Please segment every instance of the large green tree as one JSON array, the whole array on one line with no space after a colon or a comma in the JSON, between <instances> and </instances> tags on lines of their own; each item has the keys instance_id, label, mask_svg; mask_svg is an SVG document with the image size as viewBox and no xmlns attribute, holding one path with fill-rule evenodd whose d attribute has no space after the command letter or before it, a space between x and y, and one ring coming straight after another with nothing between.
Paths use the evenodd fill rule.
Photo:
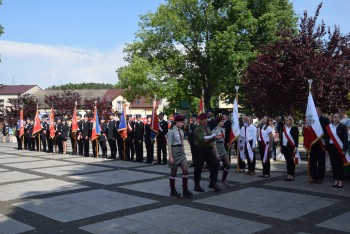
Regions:
<instances>
[{"instance_id":1,"label":"large green tree","mask_svg":"<svg viewBox=\"0 0 350 234\"><path fill-rule=\"evenodd\" d=\"M204 88L205 106L210 108L210 98L221 95L226 99L233 99L235 85L240 83L240 76L252 60L256 57L260 46L278 39L278 32L283 28L287 28L293 31L296 27L296 20L292 6L288 0L188 0L169 0L164 4L160 5L156 12L143 15L139 24L140 28L136 35L136 40L125 48L126 56L125 60L130 64L117 69L119 79L118 86L127 89L126 95L131 100L139 96L152 96L156 94L160 97L165 97L172 101L192 97L200 97Z\"/></svg>"}]
</instances>

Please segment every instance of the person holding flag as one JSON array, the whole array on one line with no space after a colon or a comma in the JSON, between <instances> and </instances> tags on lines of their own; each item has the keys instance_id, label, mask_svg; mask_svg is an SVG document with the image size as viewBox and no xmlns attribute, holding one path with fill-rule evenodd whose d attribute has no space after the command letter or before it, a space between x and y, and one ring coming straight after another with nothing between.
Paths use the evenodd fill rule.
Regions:
<instances>
[{"instance_id":1,"label":"person holding flag","mask_svg":"<svg viewBox=\"0 0 350 234\"><path fill-rule=\"evenodd\" d=\"M166 165L167 163L167 148L166 150L167 143L166 136L168 132L168 124L164 119L164 113L162 112L160 112L158 116L159 118L158 134L157 139L157 161L159 166L161 163L161 161L163 161L163 165ZM163 159L162 157L163 155Z\"/></svg>"},{"instance_id":2,"label":"person holding flag","mask_svg":"<svg viewBox=\"0 0 350 234\"><path fill-rule=\"evenodd\" d=\"M154 155L154 141L152 138L152 132L151 125L152 117L151 115L147 115L147 123L145 126L145 144L147 153L146 162L144 163L151 164L153 163Z\"/></svg>"},{"instance_id":3,"label":"person holding flag","mask_svg":"<svg viewBox=\"0 0 350 234\"><path fill-rule=\"evenodd\" d=\"M117 146L116 142L118 131L117 127L117 123L115 119L114 118L114 114L112 113L111 112L109 116L110 120L107 126L107 135L109 146L111 152L111 156L107 158L117 160L116 156L117 154Z\"/></svg>"},{"instance_id":4,"label":"person holding flag","mask_svg":"<svg viewBox=\"0 0 350 234\"><path fill-rule=\"evenodd\" d=\"M294 162L296 159L297 163L300 159L300 156L298 150L299 131L297 126L294 126L294 121L292 117L288 116L285 120L285 125L283 126L283 130L281 136L281 153L284 155L287 167L287 170L288 176L283 180L288 181L294 181L295 164Z\"/></svg>"},{"instance_id":5,"label":"person holding flag","mask_svg":"<svg viewBox=\"0 0 350 234\"><path fill-rule=\"evenodd\" d=\"M54 114L54 110L52 106L50 113L50 117L49 122L50 120L49 130L47 132L48 149L48 153L53 153L53 149L55 134L56 130Z\"/></svg>"},{"instance_id":6,"label":"person holding flag","mask_svg":"<svg viewBox=\"0 0 350 234\"><path fill-rule=\"evenodd\" d=\"M130 156L129 153L126 152L128 148L126 144L129 143L125 140L128 138L129 125L126 119L126 104L124 103L122 112L120 115L119 123L118 128L118 132L121 137L123 141L123 154L118 156L123 158L124 161L128 161L130 160Z\"/></svg>"},{"instance_id":7,"label":"person holding flag","mask_svg":"<svg viewBox=\"0 0 350 234\"><path fill-rule=\"evenodd\" d=\"M42 129L42 127L41 122L39 116L38 107L37 105L37 109L34 122L32 133L33 143L32 141L33 147L33 151L35 147L35 141L37 144L37 151L40 151L40 133Z\"/></svg>"},{"instance_id":8,"label":"person holding flag","mask_svg":"<svg viewBox=\"0 0 350 234\"><path fill-rule=\"evenodd\" d=\"M99 141L98 141L100 134L101 136L101 132L100 125L98 115L96 103L96 101L95 100L94 114L91 126L91 139L93 150L93 157L98 157L98 147Z\"/></svg>"},{"instance_id":9,"label":"person holding flag","mask_svg":"<svg viewBox=\"0 0 350 234\"><path fill-rule=\"evenodd\" d=\"M347 143L348 135L346 126L340 123L340 115L337 113L332 115L332 123L326 126L326 132L325 136L326 142L326 147L330 157L334 182L332 186L338 188L343 188L344 170L343 165L350 164L350 157L348 153L348 148Z\"/></svg>"},{"instance_id":10,"label":"person holding flag","mask_svg":"<svg viewBox=\"0 0 350 234\"><path fill-rule=\"evenodd\" d=\"M101 130L101 134L99 138L99 142L102 152L102 158L107 158L107 148L106 144L107 136L107 123L105 122L105 118L103 115L101 118L100 124L101 124L100 128Z\"/></svg>"},{"instance_id":11,"label":"person holding flag","mask_svg":"<svg viewBox=\"0 0 350 234\"><path fill-rule=\"evenodd\" d=\"M82 124L81 136L83 141L83 153L84 157L89 157L89 138L91 135L91 123L89 121L89 115L87 114L84 115L84 120Z\"/></svg>"}]
</instances>

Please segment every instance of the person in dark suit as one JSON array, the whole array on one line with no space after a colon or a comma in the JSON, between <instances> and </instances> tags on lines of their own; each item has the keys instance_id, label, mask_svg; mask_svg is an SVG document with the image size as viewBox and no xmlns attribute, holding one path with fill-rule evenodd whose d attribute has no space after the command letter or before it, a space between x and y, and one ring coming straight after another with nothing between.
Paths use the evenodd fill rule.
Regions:
<instances>
[{"instance_id":1,"label":"person in dark suit","mask_svg":"<svg viewBox=\"0 0 350 234\"><path fill-rule=\"evenodd\" d=\"M72 151L71 155L77 155L77 140L79 132L79 130L73 133L72 130L73 124L71 123L69 130L69 136L71 140ZM79 122L81 118L81 115L79 114L77 115L78 129L79 127Z\"/></svg>"},{"instance_id":2,"label":"person in dark suit","mask_svg":"<svg viewBox=\"0 0 350 234\"><path fill-rule=\"evenodd\" d=\"M213 113L211 109L207 109L206 113L207 112L209 119L208 117L208 122L207 124L209 127L211 131L217 126Z\"/></svg>"},{"instance_id":3,"label":"person in dark suit","mask_svg":"<svg viewBox=\"0 0 350 234\"><path fill-rule=\"evenodd\" d=\"M117 113L115 118L116 122L117 130L116 143L117 141L118 155L120 160L124 160L124 141L119 131L120 119L120 113Z\"/></svg>"},{"instance_id":4,"label":"person in dark suit","mask_svg":"<svg viewBox=\"0 0 350 234\"><path fill-rule=\"evenodd\" d=\"M283 180L288 181L294 181L294 177L295 167L294 159L298 149L299 133L298 127L296 126L292 126L294 125L294 121L292 117L288 116L285 120L285 125L282 130L281 137L281 153L284 155L287 167L287 170L288 176Z\"/></svg>"},{"instance_id":5,"label":"person in dark suit","mask_svg":"<svg viewBox=\"0 0 350 234\"><path fill-rule=\"evenodd\" d=\"M326 146L331 161L334 183L331 187L343 188L344 170L342 157L347 153L348 149L347 141L348 137L347 128L346 126L340 123L340 115L337 113L332 115L332 122L326 128L325 134Z\"/></svg>"},{"instance_id":6,"label":"person in dark suit","mask_svg":"<svg viewBox=\"0 0 350 234\"><path fill-rule=\"evenodd\" d=\"M47 125L46 134L48 149L47 153L53 153L53 148L54 140L55 139L51 138L50 133L50 123L51 119L50 122L48 119ZM53 119L54 123L55 124L55 122ZM55 127L55 126L54 124L54 129Z\"/></svg>"},{"instance_id":7,"label":"person in dark suit","mask_svg":"<svg viewBox=\"0 0 350 234\"><path fill-rule=\"evenodd\" d=\"M158 116L159 116L159 130L157 138L157 162L159 166L161 164L162 156L163 153L163 165L166 165L167 163L167 150L166 148L167 144L166 135L168 132L168 125L166 121L164 119L164 113L162 112L160 112Z\"/></svg>"},{"instance_id":8,"label":"person in dark suit","mask_svg":"<svg viewBox=\"0 0 350 234\"><path fill-rule=\"evenodd\" d=\"M34 120L35 119L30 119L30 121L27 127L28 133L28 137L29 137L28 141L29 141L28 145L28 149L31 151L34 151L35 149L35 136L33 136Z\"/></svg>"},{"instance_id":9,"label":"person in dark suit","mask_svg":"<svg viewBox=\"0 0 350 234\"><path fill-rule=\"evenodd\" d=\"M135 123L132 117L132 115L127 115L128 120L127 123L127 137L125 141L126 147L126 161L134 161L135 148L134 147L134 129Z\"/></svg>"},{"instance_id":10,"label":"person in dark suit","mask_svg":"<svg viewBox=\"0 0 350 234\"><path fill-rule=\"evenodd\" d=\"M22 145L22 137L19 137L20 132L21 120L18 120L18 122L16 126L15 135L17 139L18 147L17 149L19 150L23 150Z\"/></svg>"},{"instance_id":11,"label":"person in dark suit","mask_svg":"<svg viewBox=\"0 0 350 234\"><path fill-rule=\"evenodd\" d=\"M62 122L62 130L61 139L62 137L63 152L61 153L66 154L67 150L67 143L69 131L69 128L65 119L63 117Z\"/></svg>"},{"instance_id":12,"label":"person in dark suit","mask_svg":"<svg viewBox=\"0 0 350 234\"><path fill-rule=\"evenodd\" d=\"M57 119L56 132L56 136L58 148L58 152L59 154L63 154L63 150L62 133L62 128L63 124L62 123L62 119L60 118Z\"/></svg>"},{"instance_id":13,"label":"person in dark suit","mask_svg":"<svg viewBox=\"0 0 350 234\"><path fill-rule=\"evenodd\" d=\"M105 121L105 117L102 117L100 121L100 126L101 124L100 130L101 128L101 134L99 138L99 142L102 152L102 158L107 158L107 145L106 147L107 134L108 126L106 122Z\"/></svg>"},{"instance_id":14,"label":"person in dark suit","mask_svg":"<svg viewBox=\"0 0 350 234\"><path fill-rule=\"evenodd\" d=\"M42 130L40 132L40 138L43 148L43 152L46 152L47 150L46 137L48 126L46 119L48 117L45 115L43 115L41 119L42 120L41 123Z\"/></svg>"},{"instance_id":15,"label":"person in dark suit","mask_svg":"<svg viewBox=\"0 0 350 234\"><path fill-rule=\"evenodd\" d=\"M83 153L84 157L89 157L89 138L91 135L91 124L88 118L89 118L88 114L85 114L84 116L84 120L82 124L82 130L81 134L83 142Z\"/></svg>"},{"instance_id":16,"label":"person in dark suit","mask_svg":"<svg viewBox=\"0 0 350 234\"><path fill-rule=\"evenodd\" d=\"M191 117L191 124L189 126L189 131L188 140L190 147L192 158L192 164L191 162L190 167L194 167L194 165L193 163L195 150L194 149L194 131L197 125L197 114L192 114Z\"/></svg>"},{"instance_id":17,"label":"person in dark suit","mask_svg":"<svg viewBox=\"0 0 350 234\"><path fill-rule=\"evenodd\" d=\"M83 154L83 145L82 130L82 126L84 122L84 119L82 119L82 115L78 113L77 118L79 118L78 123L78 130L76 134L77 134L77 138L78 150L79 155L82 156Z\"/></svg>"},{"instance_id":18,"label":"person in dark suit","mask_svg":"<svg viewBox=\"0 0 350 234\"><path fill-rule=\"evenodd\" d=\"M324 136L323 138L319 140L323 142L324 143L318 142L316 142L316 143L312 145L310 155L310 172L312 179L310 183L313 183L322 184L323 182L324 177L325 173L325 153L324 140ZM320 123L324 133L326 132L326 127L329 123L329 119L322 116L322 112L320 108L318 106L316 109L318 114Z\"/></svg>"},{"instance_id":19,"label":"person in dark suit","mask_svg":"<svg viewBox=\"0 0 350 234\"><path fill-rule=\"evenodd\" d=\"M151 123L151 115L148 115L147 118L147 123L145 126L145 135L144 135L146 150L147 152L147 156L146 163L151 164L153 163L154 157L154 142L151 137L152 136Z\"/></svg>"},{"instance_id":20,"label":"person in dark suit","mask_svg":"<svg viewBox=\"0 0 350 234\"><path fill-rule=\"evenodd\" d=\"M136 162L142 163L143 161L143 146L144 128L144 124L141 120L141 115L137 113L136 118L134 134L134 140L136 156Z\"/></svg>"},{"instance_id":21,"label":"person in dark suit","mask_svg":"<svg viewBox=\"0 0 350 234\"><path fill-rule=\"evenodd\" d=\"M116 160L117 148L116 144L117 132L117 123L114 119L114 115L112 112L109 117L110 117L110 120L107 126L107 134L109 146L111 151L111 156L107 158Z\"/></svg>"}]
</instances>

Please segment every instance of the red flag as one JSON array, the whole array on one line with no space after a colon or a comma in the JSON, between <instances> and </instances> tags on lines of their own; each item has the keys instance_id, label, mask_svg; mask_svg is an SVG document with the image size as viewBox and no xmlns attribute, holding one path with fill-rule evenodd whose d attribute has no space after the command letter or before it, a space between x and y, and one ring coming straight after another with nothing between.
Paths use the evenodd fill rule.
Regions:
<instances>
[{"instance_id":1,"label":"red flag","mask_svg":"<svg viewBox=\"0 0 350 234\"><path fill-rule=\"evenodd\" d=\"M33 130L33 134L31 135L34 135L42 130L42 128L40 120L38 113L38 107L37 109L35 119Z\"/></svg>"},{"instance_id":2,"label":"red flag","mask_svg":"<svg viewBox=\"0 0 350 234\"><path fill-rule=\"evenodd\" d=\"M99 121L98 117L97 108L95 105L94 109L94 113L93 124L91 136L91 141L97 140L101 134Z\"/></svg>"},{"instance_id":3,"label":"red flag","mask_svg":"<svg viewBox=\"0 0 350 234\"><path fill-rule=\"evenodd\" d=\"M78 131L79 127L78 126L77 115L76 106L75 106L73 114L72 123L71 130L72 128L72 133L76 133L74 132Z\"/></svg>"},{"instance_id":4,"label":"red flag","mask_svg":"<svg viewBox=\"0 0 350 234\"><path fill-rule=\"evenodd\" d=\"M52 106L50 114L50 137L53 139L55 136L55 132L56 132L54 124L54 110Z\"/></svg>"},{"instance_id":5,"label":"red flag","mask_svg":"<svg viewBox=\"0 0 350 234\"><path fill-rule=\"evenodd\" d=\"M319 141L322 137L324 133L321 125L319 119L314 102L311 92L310 91L308 98L307 108L306 113L306 119L307 127L304 128L304 147L308 153L309 152L311 151L311 146L317 142L318 140L320 144L324 145L322 141L323 140Z\"/></svg>"},{"instance_id":6,"label":"red flag","mask_svg":"<svg viewBox=\"0 0 350 234\"><path fill-rule=\"evenodd\" d=\"M21 138L24 133L24 125L23 114L23 110L24 109L20 110L20 127L19 138L20 136Z\"/></svg>"},{"instance_id":7,"label":"red flag","mask_svg":"<svg viewBox=\"0 0 350 234\"><path fill-rule=\"evenodd\" d=\"M118 130L119 134L121 135L123 140L125 140L127 137L127 129L129 126L127 122L126 121L126 104L124 103L122 112L120 118L120 120Z\"/></svg>"}]
</instances>

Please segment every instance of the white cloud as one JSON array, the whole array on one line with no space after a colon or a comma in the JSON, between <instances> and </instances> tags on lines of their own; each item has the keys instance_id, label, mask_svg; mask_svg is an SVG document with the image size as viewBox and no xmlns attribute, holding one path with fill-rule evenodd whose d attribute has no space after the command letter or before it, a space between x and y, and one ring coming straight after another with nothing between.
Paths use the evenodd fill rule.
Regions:
<instances>
[{"instance_id":1,"label":"white cloud","mask_svg":"<svg viewBox=\"0 0 350 234\"><path fill-rule=\"evenodd\" d=\"M62 46L54 46L34 44L9 41L0 41L0 53L1 57L0 70L0 84L12 84L13 78L15 84L36 84L43 88L53 85L57 85L69 83L93 82L110 83L115 84L117 81L117 76L116 69L121 66L126 65L126 62L122 60L125 55L122 52L124 45L117 46L109 51L99 51L92 49L75 48Z\"/></svg>"}]
</instances>

